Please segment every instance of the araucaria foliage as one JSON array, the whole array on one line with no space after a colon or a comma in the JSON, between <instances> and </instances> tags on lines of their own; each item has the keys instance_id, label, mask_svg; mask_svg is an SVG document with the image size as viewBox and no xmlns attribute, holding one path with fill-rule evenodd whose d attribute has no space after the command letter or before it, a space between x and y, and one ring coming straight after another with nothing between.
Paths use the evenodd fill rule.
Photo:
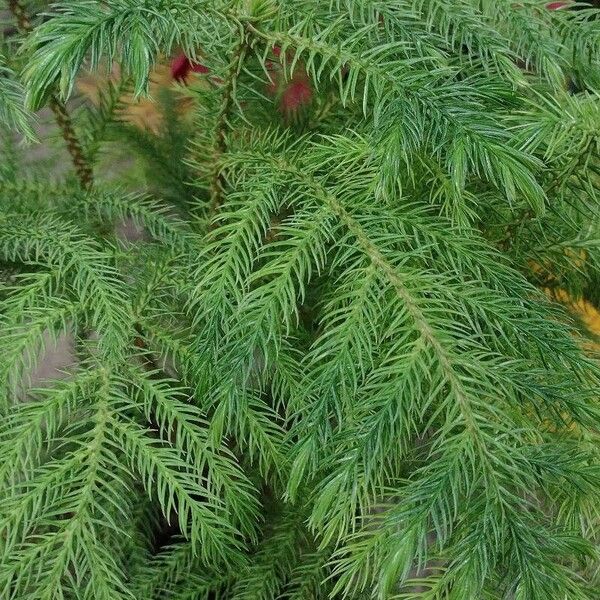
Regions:
<instances>
[{"instance_id":1,"label":"araucaria foliage","mask_svg":"<svg viewBox=\"0 0 600 600\"><path fill-rule=\"evenodd\" d=\"M69 0L57 2L7 0L1 16L5 32L0 49L0 116L3 134L0 167L0 599L4 600L309 600L375 598L381 600L589 600L599 598L600 480L600 376L591 339L555 298L598 300L600 276L600 12L591 6L528 0ZM59 376L42 382L32 374L58 339L73 354ZM161 111L154 127L138 127L126 115L151 89ZM90 70L104 84L93 102L81 96L81 79ZM158 91L152 87L155 68L172 60L172 82Z\"/></svg>"}]
</instances>

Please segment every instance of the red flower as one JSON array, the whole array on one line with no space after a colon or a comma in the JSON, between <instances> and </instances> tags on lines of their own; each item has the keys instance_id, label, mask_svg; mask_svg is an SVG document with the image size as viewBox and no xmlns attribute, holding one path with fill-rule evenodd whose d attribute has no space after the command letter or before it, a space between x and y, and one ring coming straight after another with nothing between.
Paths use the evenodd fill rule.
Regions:
<instances>
[{"instance_id":1,"label":"red flower","mask_svg":"<svg viewBox=\"0 0 600 600\"><path fill-rule=\"evenodd\" d=\"M289 114L297 111L311 102L313 95L313 89L308 76L304 68L300 64L297 64L291 80L287 81L284 78L284 74L280 63L282 50L280 46L273 46L272 51L277 60L269 60L265 63L269 79L266 88L267 93L273 96L280 95L279 109L285 114ZM293 60L293 54L287 50L285 57L287 61Z\"/></svg>"},{"instance_id":2,"label":"red flower","mask_svg":"<svg viewBox=\"0 0 600 600\"><path fill-rule=\"evenodd\" d=\"M185 83L189 73L198 73L205 74L209 72L208 68L202 64L191 61L185 54L181 53L174 58L171 63L171 74L172 78L182 83Z\"/></svg>"},{"instance_id":3,"label":"red flower","mask_svg":"<svg viewBox=\"0 0 600 600\"><path fill-rule=\"evenodd\" d=\"M557 1L555 2L551 2L545 5L548 10L558 10L568 6L569 2L561 1Z\"/></svg>"},{"instance_id":4,"label":"red flower","mask_svg":"<svg viewBox=\"0 0 600 600\"><path fill-rule=\"evenodd\" d=\"M284 91L281 98L281 109L285 112L293 112L310 103L312 98L312 87L308 78L303 72L300 76L296 76L289 82Z\"/></svg>"}]
</instances>

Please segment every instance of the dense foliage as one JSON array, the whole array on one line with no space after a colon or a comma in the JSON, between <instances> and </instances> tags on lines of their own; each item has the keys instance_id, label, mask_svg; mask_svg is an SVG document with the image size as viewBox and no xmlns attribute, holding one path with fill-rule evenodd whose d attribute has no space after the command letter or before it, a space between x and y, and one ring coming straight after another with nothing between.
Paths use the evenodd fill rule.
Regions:
<instances>
[{"instance_id":1,"label":"dense foliage","mask_svg":"<svg viewBox=\"0 0 600 600\"><path fill-rule=\"evenodd\" d=\"M0 52L0 117L4 134L0 172L0 596L3 600L316 599L320 598L573 600L599 598L598 547L600 493L598 368L574 321L548 296L597 299L599 276L600 21L595 8L519 0L72 0L56 3L6 1L10 18ZM146 95L154 66L174 55L172 87L157 94L163 116L156 130L137 128L124 118L127 94ZM30 160L38 139L53 145L30 113L49 105L73 168ZM32 386L29 375L56 339L70 340L74 358L60 378ZM95 104L82 100L76 86L85 69L104 74L115 62L121 67Z\"/></svg>"}]
</instances>

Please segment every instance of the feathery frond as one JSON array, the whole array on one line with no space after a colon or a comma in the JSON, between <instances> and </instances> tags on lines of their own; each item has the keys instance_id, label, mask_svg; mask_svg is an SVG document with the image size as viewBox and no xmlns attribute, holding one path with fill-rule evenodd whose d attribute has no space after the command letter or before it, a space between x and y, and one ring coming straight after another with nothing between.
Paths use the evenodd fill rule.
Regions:
<instances>
[{"instance_id":1,"label":"feathery frond","mask_svg":"<svg viewBox=\"0 0 600 600\"><path fill-rule=\"evenodd\" d=\"M22 29L9 35L21 66L0 66L0 117L10 134L0 188L0 594L9 600L199 600L419 599L436 600L590 600L597 596L600 483L597 346L554 300L595 303L600 279L598 9L578 5L548 6L537 0L415 0L250 0L83 0L51 5L42 18L28 17L20 2L8 2ZM14 146L31 123L24 99L33 110L72 96L81 69L118 71L121 79L99 91L97 104L72 110L66 143L82 149L73 160L95 177L86 187L53 171L43 178L21 167ZM120 118L147 90L151 69L176 52L172 83L155 94L160 126L141 128ZM38 375L57 344L68 347L68 359L46 381Z\"/></svg>"}]
</instances>

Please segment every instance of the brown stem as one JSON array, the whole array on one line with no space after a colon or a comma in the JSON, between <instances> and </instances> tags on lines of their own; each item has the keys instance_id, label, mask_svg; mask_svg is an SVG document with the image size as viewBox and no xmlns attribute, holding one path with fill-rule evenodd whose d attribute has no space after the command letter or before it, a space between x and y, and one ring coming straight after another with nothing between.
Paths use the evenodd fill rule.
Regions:
<instances>
[{"instance_id":1,"label":"brown stem","mask_svg":"<svg viewBox=\"0 0 600 600\"><path fill-rule=\"evenodd\" d=\"M73 125L63 102L59 100L57 96L53 94L50 98L49 106L61 131L80 183L81 187L88 190L93 184L93 172L83 152L83 150L74 130Z\"/></svg>"},{"instance_id":2,"label":"brown stem","mask_svg":"<svg viewBox=\"0 0 600 600\"><path fill-rule=\"evenodd\" d=\"M29 33L34 29L29 18L24 8L21 4L19 0L8 0L8 5L9 9L17 20L18 27L24 32Z\"/></svg>"},{"instance_id":3,"label":"brown stem","mask_svg":"<svg viewBox=\"0 0 600 600\"><path fill-rule=\"evenodd\" d=\"M81 145L76 135L71 119L63 102L55 94L51 94L49 102L49 106L53 113L59 128L66 143L67 149L71 157L81 188L88 189L93 185L93 173L91 167L86 159ZM31 33L33 30L33 26L29 17L21 3L20 0L8 0L8 6L11 12L14 16L21 31L25 33Z\"/></svg>"},{"instance_id":4,"label":"brown stem","mask_svg":"<svg viewBox=\"0 0 600 600\"><path fill-rule=\"evenodd\" d=\"M211 177L210 189L211 195L210 214L213 215L217 212L223 200L224 186L223 176L221 174L218 167L218 159L226 151L226 133L229 122L229 118L234 102L234 95L237 77L239 73L241 64L248 48L248 44L245 34L244 37L234 49L227 73L223 88L223 95L221 105L217 117L213 150L213 169Z\"/></svg>"}]
</instances>

